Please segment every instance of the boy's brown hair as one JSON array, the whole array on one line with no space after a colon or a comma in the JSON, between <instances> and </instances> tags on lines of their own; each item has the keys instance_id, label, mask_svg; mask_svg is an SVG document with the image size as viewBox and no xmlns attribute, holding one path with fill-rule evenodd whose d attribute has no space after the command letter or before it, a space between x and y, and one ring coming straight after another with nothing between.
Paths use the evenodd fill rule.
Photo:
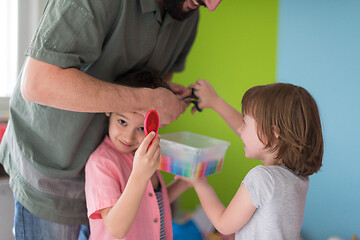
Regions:
<instances>
[{"instance_id":1,"label":"boy's brown hair","mask_svg":"<svg viewBox=\"0 0 360 240\"><path fill-rule=\"evenodd\" d=\"M128 74L120 76L115 80L115 83L125 86L129 87L140 88L149 88L154 89L160 87L166 88L170 90L169 86L161 76L159 72L158 72L154 70L147 69L143 70L140 70L128 73Z\"/></svg>"},{"instance_id":2,"label":"boy's brown hair","mask_svg":"<svg viewBox=\"0 0 360 240\"><path fill-rule=\"evenodd\" d=\"M308 176L318 171L322 165L323 149L323 140L321 124L317 104L311 95L304 88L290 84L282 83L276 83L262 86L256 86L248 90L244 95L242 101L242 112L253 117L257 124L258 138L265 144L265 148L278 152L276 159L280 165L281 161L286 167L296 172L302 176ZM278 138L274 137L276 132Z\"/></svg>"}]
</instances>

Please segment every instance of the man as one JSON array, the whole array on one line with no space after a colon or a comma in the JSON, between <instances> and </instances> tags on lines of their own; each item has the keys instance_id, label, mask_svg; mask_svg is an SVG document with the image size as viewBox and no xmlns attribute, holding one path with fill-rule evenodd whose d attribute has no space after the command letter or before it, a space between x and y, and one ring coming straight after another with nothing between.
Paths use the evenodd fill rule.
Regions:
<instances>
[{"instance_id":1,"label":"man","mask_svg":"<svg viewBox=\"0 0 360 240\"><path fill-rule=\"evenodd\" d=\"M199 15L198 6L203 5L213 12L221 0L91 0L49 0L45 9L37 31L26 53L28 57L10 103L10 120L0 148L0 159L10 177L10 183L15 199L15 229L16 239L56 239L77 239L82 224L87 224L84 188L84 166L89 156L104 137L106 121L103 112L115 112L134 111L144 114L152 108L159 112L161 124L165 125L177 119L185 110L188 105L182 101L175 94L182 96L189 91L183 86L170 83L171 91L164 88L153 89L124 87L112 83L118 76L133 71L146 68L161 72L166 79L170 80L172 73L183 70L186 57L195 38Z\"/></svg>"}]
</instances>

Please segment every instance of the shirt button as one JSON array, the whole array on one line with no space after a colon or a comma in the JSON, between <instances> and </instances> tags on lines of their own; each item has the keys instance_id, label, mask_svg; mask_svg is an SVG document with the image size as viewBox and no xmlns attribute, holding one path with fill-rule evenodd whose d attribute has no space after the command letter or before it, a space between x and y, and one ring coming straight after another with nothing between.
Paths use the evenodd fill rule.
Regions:
<instances>
[{"instance_id":1,"label":"shirt button","mask_svg":"<svg viewBox=\"0 0 360 240\"><path fill-rule=\"evenodd\" d=\"M154 195L151 193L148 194L150 198L151 197Z\"/></svg>"},{"instance_id":2,"label":"shirt button","mask_svg":"<svg viewBox=\"0 0 360 240\"><path fill-rule=\"evenodd\" d=\"M154 218L154 223L157 223L158 221L158 219L156 218Z\"/></svg>"}]
</instances>

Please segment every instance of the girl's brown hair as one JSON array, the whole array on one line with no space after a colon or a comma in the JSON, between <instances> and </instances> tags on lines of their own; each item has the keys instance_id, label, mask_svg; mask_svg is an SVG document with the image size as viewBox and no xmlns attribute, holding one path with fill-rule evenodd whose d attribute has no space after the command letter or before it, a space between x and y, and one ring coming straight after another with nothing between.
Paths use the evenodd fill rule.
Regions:
<instances>
[{"instance_id":1,"label":"girl's brown hair","mask_svg":"<svg viewBox=\"0 0 360 240\"><path fill-rule=\"evenodd\" d=\"M257 123L258 138L265 144L265 148L278 152L276 159L279 164L282 163L288 168L296 172L302 176L308 176L318 171L322 165L323 149L323 140L321 124L317 104L313 98L304 88L290 84L282 83L277 83L261 86L256 86L248 90L244 95L242 101L242 110L244 114L252 116ZM276 132L278 138L274 137Z\"/></svg>"}]
</instances>

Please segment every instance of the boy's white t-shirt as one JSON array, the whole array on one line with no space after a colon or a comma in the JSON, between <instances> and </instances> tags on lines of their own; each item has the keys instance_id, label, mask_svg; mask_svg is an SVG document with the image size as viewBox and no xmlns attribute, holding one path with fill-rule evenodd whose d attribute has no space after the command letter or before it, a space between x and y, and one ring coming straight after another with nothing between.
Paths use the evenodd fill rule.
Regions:
<instances>
[{"instance_id":1,"label":"boy's white t-shirt","mask_svg":"<svg viewBox=\"0 0 360 240\"><path fill-rule=\"evenodd\" d=\"M249 222L243 228L236 232L235 236L235 240L246 239L276 240L287 239L295 240L300 239L300 232L303 221L306 196L309 184L309 178L299 176L284 166L265 166L259 165L249 171L242 183L245 184L254 205L257 208Z\"/></svg>"}]
</instances>

